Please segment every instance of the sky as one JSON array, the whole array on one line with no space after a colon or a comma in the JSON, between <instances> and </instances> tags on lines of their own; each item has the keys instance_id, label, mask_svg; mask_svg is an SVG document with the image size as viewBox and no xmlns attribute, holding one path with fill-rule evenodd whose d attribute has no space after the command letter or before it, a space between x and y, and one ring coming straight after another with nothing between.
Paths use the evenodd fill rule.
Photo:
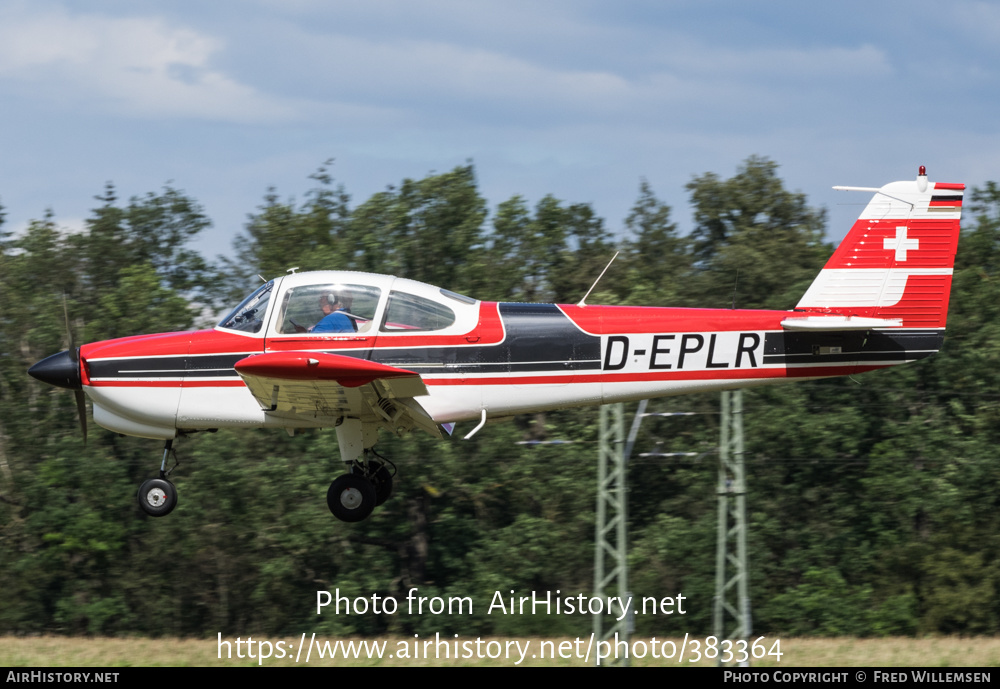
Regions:
<instances>
[{"instance_id":1,"label":"sky","mask_svg":"<svg viewBox=\"0 0 1000 689\"><path fill-rule=\"evenodd\" d=\"M830 240L841 239L869 197L830 189L834 185L875 186L913 176L925 164L931 180L979 185L1000 178L1000 2L922 0L824 3L719 1L463 0L215 0L210 3L185 0L6 0L0 7L0 201L7 215L4 229L17 231L49 211L67 232L80 229L109 181L123 200L173 185L198 201L214 224L195 245L209 258L231 251L231 242L273 186L280 198L301 200L314 183L308 177L330 158L331 172L357 205L385 187L471 162L490 208L518 194L533 204L549 193L569 203L590 203L609 229L619 233L645 179L685 231L692 226L686 183L708 171L727 179L753 154L774 160L787 187L828 211Z\"/></svg>"}]
</instances>

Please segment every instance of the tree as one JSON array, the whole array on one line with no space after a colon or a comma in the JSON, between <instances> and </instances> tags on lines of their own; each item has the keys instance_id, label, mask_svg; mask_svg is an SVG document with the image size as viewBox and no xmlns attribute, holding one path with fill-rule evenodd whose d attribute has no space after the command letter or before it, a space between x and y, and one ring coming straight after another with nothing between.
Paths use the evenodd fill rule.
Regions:
<instances>
[{"instance_id":1,"label":"tree","mask_svg":"<svg viewBox=\"0 0 1000 689\"><path fill-rule=\"evenodd\" d=\"M547 194L536 205L533 216L529 212L523 197L516 196L499 205L488 240L485 262L489 265L491 278L487 292L491 298L516 301L565 303L579 301L613 255L609 235L589 204L566 204Z\"/></svg>"},{"instance_id":2,"label":"tree","mask_svg":"<svg viewBox=\"0 0 1000 689\"><path fill-rule=\"evenodd\" d=\"M707 173L692 180L687 186L694 208L695 227L691 234L697 276L692 285L691 296L700 300L700 306L730 306L738 274L736 305L741 308L792 308L832 251L824 242L825 211L809 208L804 194L788 192L777 175L777 164L765 158L751 157L738 169L736 176L724 181L713 173Z\"/></svg>"},{"instance_id":3,"label":"tree","mask_svg":"<svg viewBox=\"0 0 1000 689\"><path fill-rule=\"evenodd\" d=\"M671 218L671 208L656 197L648 182L644 178L640 185L640 195L624 222L632 237L624 247L627 253L623 262L628 278L625 282L628 293L626 298L629 303L639 305L680 306L680 296L684 282L690 270L691 261L686 240L678 234L677 227Z\"/></svg>"},{"instance_id":4,"label":"tree","mask_svg":"<svg viewBox=\"0 0 1000 689\"><path fill-rule=\"evenodd\" d=\"M248 220L244 233L234 240L234 249L231 255L222 257L217 272L220 280L226 287L224 300L232 301L245 295L251 285L260 284L257 275L270 279L284 274L293 267L302 270L347 269L355 266L355 241L349 230L349 198L341 185L335 188L328 170L333 160L326 162L311 178L319 185L307 193L305 202L298 208L293 200L282 202L273 188L268 190L263 205Z\"/></svg>"},{"instance_id":5,"label":"tree","mask_svg":"<svg viewBox=\"0 0 1000 689\"><path fill-rule=\"evenodd\" d=\"M72 395L35 383L24 371L35 360L67 347L61 294L65 293L77 341L189 327L196 309L191 282L201 268L185 242L207 223L195 202L170 189L121 204L108 186L81 235L68 234L48 214L14 238L0 226L0 590L0 630L7 632L179 635L318 632L324 634L586 633L588 618L481 614L495 591L587 593L591 584L596 427L594 409L567 410L532 419L531 434L578 441L560 445L520 445L529 422L491 425L471 439L385 436L377 449L399 467L396 496L361 524L335 523L322 502L331 479L342 471L335 431L220 430L177 442L182 469L171 476L183 497L165 522L138 513L133 490L159 466L157 444L93 430L86 447L79 438ZM1000 440L997 366L1000 343L1000 189L992 183L971 191L955 273L947 339L941 353L925 361L857 378L754 388L744 398L754 628L763 633L841 634L996 633L1000 626L1000 473L994 451ZM350 213L345 196L323 171L302 205L270 198L248 226L230 268L252 278L273 257L269 277L295 265L395 271L488 298L577 301L608 259L611 240L592 208L546 196L532 208L519 196L498 205L490 226L470 165L382 191ZM748 261L764 266L748 277L741 271L738 305L790 306L829 252L814 237L821 215L783 187L771 162L754 158L731 181L704 174L691 184L699 224L691 240L678 236L667 208L644 182L626 225L630 231L619 266L601 282L599 299L730 305L733 282L718 275ZM631 555L636 596L686 595L688 615L636 619L641 632L709 634L714 573L717 395L693 395L652 409L695 411L697 416L657 418L642 426L630 466ZM425 596L473 596L479 615L314 615L315 590L403 599L411 586ZM656 451L701 453L686 459L656 457Z\"/></svg>"},{"instance_id":6,"label":"tree","mask_svg":"<svg viewBox=\"0 0 1000 689\"><path fill-rule=\"evenodd\" d=\"M195 311L189 301L204 265L200 257L186 249L185 242L208 224L197 204L173 189L131 200L125 208L119 207L113 187L109 184L81 234L66 233L56 226L49 212L15 239L0 241L0 287L5 298L0 324L0 506L0 583L15 601L0 614L0 625L8 629L81 633L111 633L137 625L122 579L129 577L143 523L132 520L134 487L143 465L153 464L143 443L102 433L92 434L86 446L80 438L72 394L34 382L25 372L32 363L69 346L64 307L77 343L190 327Z\"/></svg>"},{"instance_id":7,"label":"tree","mask_svg":"<svg viewBox=\"0 0 1000 689\"><path fill-rule=\"evenodd\" d=\"M181 192L167 185L161 194L148 193L143 197L132 197L124 208L119 206L114 186L108 183L102 196L95 197L101 204L86 221L86 232L65 237L66 244L77 252L82 262L79 272L85 288L95 297L115 287L120 273L126 266L148 264L166 288L193 293L202 293L206 283L206 265L202 257L185 246L210 224L199 205Z\"/></svg>"},{"instance_id":8,"label":"tree","mask_svg":"<svg viewBox=\"0 0 1000 689\"><path fill-rule=\"evenodd\" d=\"M374 195L352 213L350 235L357 250L355 261L359 269L374 272L382 272L427 282L456 291L473 291L481 284L483 272L486 268L481 262L482 227L487 214L485 201L479 194L472 165L466 164L446 173L428 176L421 180L404 179L398 189L392 188Z\"/></svg>"}]
</instances>

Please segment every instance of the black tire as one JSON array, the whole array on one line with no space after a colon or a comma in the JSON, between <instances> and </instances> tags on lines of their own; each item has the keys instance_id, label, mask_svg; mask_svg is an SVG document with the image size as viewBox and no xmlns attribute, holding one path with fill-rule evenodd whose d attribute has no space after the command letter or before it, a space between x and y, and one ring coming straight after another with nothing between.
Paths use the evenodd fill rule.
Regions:
<instances>
[{"instance_id":1,"label":"black tire","mask_svg":"<svg viewBox=\"0 0 1000 689\"><path fill-rule=\"evenodd\" d=\"M162 517L167 515L177 506L178 496L176 489L172 483L164 479L149 479L141 484L137 496L138 504L143 511L154 517Z\"/></svg>"},{"instance_id":2,"label":"black tire","mask_svg":"<svg viewBox=\"0 0 1000 689\"><path fill-rule=\"evenodd\" d=\"M393 488L393 475L384 463L379 463L371 474L371 481L375 490L376 499L375 506L380 506L391 496Z\"/></svg>"},{"instance_id":3,"label":"black tire","mask_svg":"<svg viewBox=\"0 0 1000 689\"><path fill-rule=\"evenodd\" d=\"M327 504L333 515L343 522L355 522L362 521L370 515L376 504L376 495L374 485L367 479L357 474L345 474L333 481L328 491L327 498Z\"/></svg>"}]
</instances>

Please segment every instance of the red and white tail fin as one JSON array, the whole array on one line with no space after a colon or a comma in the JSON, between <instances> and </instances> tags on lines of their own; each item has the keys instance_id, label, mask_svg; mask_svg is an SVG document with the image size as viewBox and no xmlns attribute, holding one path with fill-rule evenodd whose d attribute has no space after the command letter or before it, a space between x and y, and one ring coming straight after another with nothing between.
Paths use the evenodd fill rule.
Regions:
<instances>
[{"instance_id":1,"label":"red and white tail fin","mask_svg":"<svg viewBox=\"0 0 1000 689\"><path fill-rule=\"evenodd\" d=\"M834 188L877 192L850 231L797 305L797 310L884 320L886 324L914 328L945 328L954 261L958 242L964 184L929 183L922 165L916 180L890 183L880 189Z\"/></svg>"}]
</instances>

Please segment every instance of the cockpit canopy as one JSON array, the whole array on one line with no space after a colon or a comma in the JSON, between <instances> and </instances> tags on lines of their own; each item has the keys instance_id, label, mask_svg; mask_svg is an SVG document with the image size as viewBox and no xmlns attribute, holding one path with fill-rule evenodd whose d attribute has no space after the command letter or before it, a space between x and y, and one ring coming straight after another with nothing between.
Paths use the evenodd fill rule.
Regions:
<instances>
[{"instance_id":1,"label":"cockpit canopy","mask_svg":"<svg viewBox=\"0 0 1000 689\"><path fill-rule=\"evenodd\" d=\"M427 333L456 334L470 331L478 321L479 301L453 292L403 278L341 271L323 271L285 276L266 283L246 298L218 324L219 328L251 334L274 336L289 335L373 334L378 333L390 334Z\"/></svg>"}]
</instances>

